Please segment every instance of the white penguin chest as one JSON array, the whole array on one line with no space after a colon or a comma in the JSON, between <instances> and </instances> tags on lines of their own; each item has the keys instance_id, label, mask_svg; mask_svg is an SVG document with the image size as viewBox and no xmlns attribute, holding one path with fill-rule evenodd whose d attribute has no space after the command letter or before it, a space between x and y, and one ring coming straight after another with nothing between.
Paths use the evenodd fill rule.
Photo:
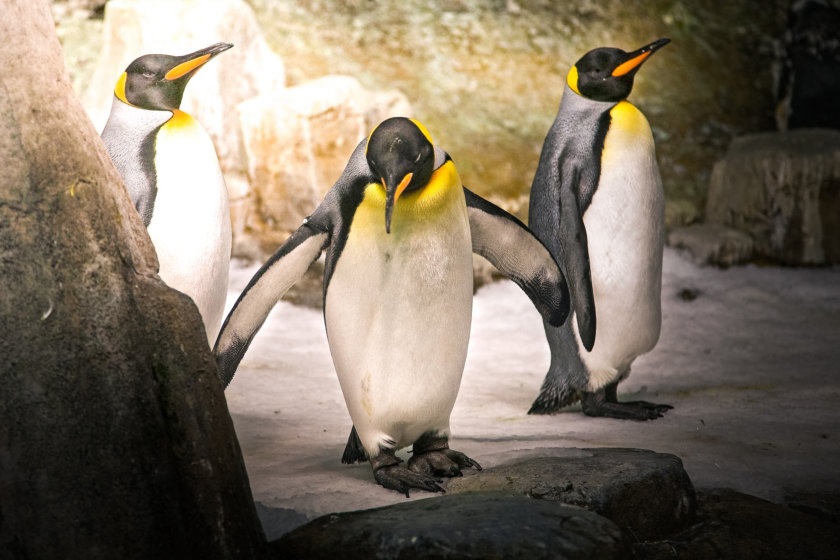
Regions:
<instances>
[{"instance_id":1,"label":"white penguin chest","mask_svg":"<svg viewBox=\"0 0 840 560\"><path fill-rule=\"evenodd\" d=\"M154 208L148 231L156 249L160 264L160 276L167 284L191 296L201 311L211 342L221 321L227 284L231 242L231 230L228 197L227 191L214 148L209 136L199 123L184 113L176 111L175 116L162 127L157 136L155 148L156 192Z\"/></svg>"},{"instance_id":2,"label":"white penguin chest","mask_svg":"<svg viewBox=\"0 0 840 560\"><path fill-rule=\"evenodd\" d=\"M356 213L348 237L329 284L325 304L325 317L330 348L349 411L364 445L370 452L382 438L396 442L398 447L408 445L428 430L448 431L448 419L458 391L468 346L472 307L472 254L469 226L462 190L458 187L455 201L431 212L412 215L412 211L402 211L412 203L400 199L394 213L391 234L385 234L384 209L377 201L365 201Z\"/></svg>"},{"instance_id":3,"label":"white penguin chest","mask_svg":"<svg viewBox=\"0 0 840 560\"><path fill-rule=\"evenodd\" d=\"M636 108L622 101L611 110L612 123L604 142L600 179L592 200L583 217L586 230L597 319L596 343L591 353L584 357L591 369L624 369L635 356L650 350L658 339L661 319L660 302L662 259L664 240L664 195L655 156L653 139L647 120Z\"/></svg>"}]
</instances>

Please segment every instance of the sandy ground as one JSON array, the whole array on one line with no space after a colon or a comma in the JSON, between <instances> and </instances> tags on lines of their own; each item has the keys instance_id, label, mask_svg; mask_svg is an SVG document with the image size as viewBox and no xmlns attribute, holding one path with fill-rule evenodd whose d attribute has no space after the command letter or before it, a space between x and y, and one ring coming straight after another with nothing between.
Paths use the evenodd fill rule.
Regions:
<instances>
[{"instance_id":1,"label":"sandy ground","mask_svg":"<svg viewBox=\"0 0 840 560\"><path fill-rule=\"evenodd\" d=\"M789 269L748 266L723 270L696 267L666 248L663 283L663 329L657 348L636 360L631 377L619 386L619 399L642 398L675 406L663 419L644 423L584 417L577 407L553 416L528 416L526 412L539 390L549 359L540 319L525 295L506 280L483 287L475 297L471 341L461 389L451 419L452 445L488 468L516 456L550 454L553 447L636 447L677 454L697 488L728 487L781 503L789 494L840 490L840 269ZM404 502L406 497L375 485L369 465L342 466L340 459L351 424L330 358L321 312L280 301L256 337L226 393L247 467L255 500L275 510L261 509L269 539L317 515ZM228 305L232 304L257 267L233 266ZM427 498L433 495L415 490L411 499Z\"/></svg>"}]
</instances>

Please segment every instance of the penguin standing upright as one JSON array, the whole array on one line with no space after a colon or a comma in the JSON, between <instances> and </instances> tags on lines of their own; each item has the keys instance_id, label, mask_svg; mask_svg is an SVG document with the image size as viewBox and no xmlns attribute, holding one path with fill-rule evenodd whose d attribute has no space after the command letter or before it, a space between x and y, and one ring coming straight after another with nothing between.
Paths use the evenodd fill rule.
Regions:
<instances>
[{"instance_id":1,"label":"penguin standing upright","mask_svg":"<svg viewBox=\"0 0 840 560\"><path fill-rule=\"evenodd\" d=\"M660 417L670 406L641 401L618 403L617 384L628 376L634 358L654 348L660 334L661 316L660 298L664 234L664 194L656 161L652 131L644 115L625 99L631 91L635 74L646 59L670 40L663 38L630 53L614 48L599 48L586 53L569 71L559 111L545 141L531 191L529 227L563 266L570 286L574 318L560 328L544 323L552 360L539 395L528 413L550 414L580 399L586 415L642 420Z\"/></svg>"},{"instance_id":2,"label":"penguin standing upright","mask_svg":"<svg viewBox=\"0 0 840 560\"><path fill-rule=\"evenodd\" d=\"M427 130L416 121L396 116L382 122L354 151L343 173L321 203L250 281L227 317L214 349L224 385L229 383L250 342L279 298L299 279L323 250L327 250L324 274L324 316L331 355L358 439L371 463L378 484L408 494L410 487L442 492L437 476L458 476L464 467L481 467L465 454L449 449L449 419L459 388L469 340L473 291L472 251L485 256L529 295L547 322L560 326L569 311L568 292L562 272L545 247L514 217L464 188L449 154L434 146ZM394 452L411 444L414 453L406 468Z\"/></svg>"},{"instance_id":3,"label":"penguin standing upright","mask_svg":"<svg viewBox=\"0 0 840 560\"><path fill-rule=\"evenodd\" d=\"M198 122L179 108L187 82L210 59L234 45L218 43L184 56L152 54L142 56L133 61L117 81L111 113L101 135L108 153L117 168L155 247L160 264L159 275L170 286L190 296L200 311L210 344L215 340L223 317L227 290L231 244L231 230L228 195L215 150L210 137Z\"/></svg>"}]
</instances>

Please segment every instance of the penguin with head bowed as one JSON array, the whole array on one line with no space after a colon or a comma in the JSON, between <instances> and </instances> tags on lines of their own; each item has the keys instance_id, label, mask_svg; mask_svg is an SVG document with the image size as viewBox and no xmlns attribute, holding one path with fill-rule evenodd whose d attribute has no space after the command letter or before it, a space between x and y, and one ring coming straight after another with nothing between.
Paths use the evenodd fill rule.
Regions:
<instances>
[{"instance_id":1,"label":"penguin with head bowed","mask_svg":"<svg viewBox=\"0 0 840 560\"><path fill-rule=\"evenodd\" d=\"M540 392L528 413L547 414L580 400L585 415L644 420L659 418L671 406L640 401L619 403L617 399L617 384L628 376L634 358L653 349L660 334L661 316L660 298L664 234L664 194L656 161L652 131L645 116L626 99L633 87L634 76L646 59L670 41L663 38L630 53L616 48L598 48L587 53L570 69L558 113L545 140L530 194L529 226L563 267L569 281L573 318L560 328L544 323L552 361Z\"/></svg>"},{"instance_id":2,"label":"penguin with head bowed","mask_svg":"<svg viewBox=\"0 0 840 560\"><path fill-rule=\"evenodd\" d=\"M459 388L469 340L473 291L472 252L483 255L527 293L548 323L561 325L569 312L568 290L562 272L546 248L513 216L464 188L451 157L433 144L427 130L419 123L399 116L382 121L356 148L341 176L312 214L256 273L227 316L214 349L223 383L227 386L251 341L275 304L322 253L326 251L323 289L325 324L332 358L354 427L344 457L351 462L369 459L378 484L407 494L411 488L442 492L440 476L459 476L463 467L481 467L464 454L449 448L450 416ZM411 444L414 454L405 466L394 452Z\"/></svg>"},{"instance_id":3,"label":"penguin with head bowed","mask_svg":"<svg viewBox=\"0 0 840 560\"><path fill-rule=\"evenodd\" d=\"M117 81L110 115L101 135L107 151L119 173L155 247L159 262L159 276L170 286L190 296L196 304L203 320L209 343L214 342L223 317L228 280L231 243L231 230L228 195L215 150L210 137L198 122L179 108L186 85L199 69L216 55L232 47L229 43L219 43L183 56L148 54L134 60Z\"/></svg>"}]
</instances>

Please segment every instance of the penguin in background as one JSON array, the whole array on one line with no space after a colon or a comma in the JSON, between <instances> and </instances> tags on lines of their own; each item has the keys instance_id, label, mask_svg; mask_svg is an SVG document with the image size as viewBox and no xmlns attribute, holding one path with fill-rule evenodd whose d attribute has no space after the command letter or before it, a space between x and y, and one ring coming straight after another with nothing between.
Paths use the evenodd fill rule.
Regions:
<instances>
[{"instance_id":1,"label":"penguin in background","mask_svg":"<svg viewBox=\"0 0 840 560\"><path fill-rule=\"evenodd\" d=\"M551 353L551 363L540 392L528 413L551 414L580 400L585 415L649 421L659 417L672 406L641 401L617 402L617 384L628 376L634 358L651 350L659 339L661 320L661 284L664 237L664 193L656 161L653 136L648 121L638 109L625 100L631 91L635 74L652 54L668 43L670 39L660 39L630 53L616 48L597 48L585 54L569 71L558 114L546 137L531 190L529 227L563 267L571 291L573 319L558 328L546 322L544 326Z\"/></svg>"},{"instance_id":2,"label":"penguin in background","mask_svg":"<svg viewBox=\"0 0 840 560\"><path fill-rule=\"evenodd\" d=\"M194 118L179 109L186 84L205 63L234 45L227 43L218 43L184 56L149 54L135 59L117 81L111 112L101 135L107 151L119 173L155 247L159 262L159 275L166 284L190 296L196 304L202 317L210 345L215 340L224 314L232 239L228 195L215 150L209 135Z\"/></svg>"},{"instance_id":3,"label":"penguin in background","mask_svg":"<svg viewBox=\"0 0 840 560\"><path fill-rule=\"evenodd\" d=\"M377 483L407 495L411 487L441 493L440 476L460 476L462 468L482 468L476 461L449 447L450 416L460 385L470 334L473 291L472 252L484 256L527 293L548 324L561 326L569 312L569 295L563 274L547 249L513 216L464 188L450 155L434 145L428 132L420 123L400 116L384 120L356 147L343 173L316 209L252 278L225 320L214 349L223 383L227 386L250 343L274 305L320 255L326 250L323 290L325 324L331 355L354 427L348 445L356 444L357 459L369 459ZM394 452L410 445L414 453L405 467Z\"/></svg>"}]
</instances>

